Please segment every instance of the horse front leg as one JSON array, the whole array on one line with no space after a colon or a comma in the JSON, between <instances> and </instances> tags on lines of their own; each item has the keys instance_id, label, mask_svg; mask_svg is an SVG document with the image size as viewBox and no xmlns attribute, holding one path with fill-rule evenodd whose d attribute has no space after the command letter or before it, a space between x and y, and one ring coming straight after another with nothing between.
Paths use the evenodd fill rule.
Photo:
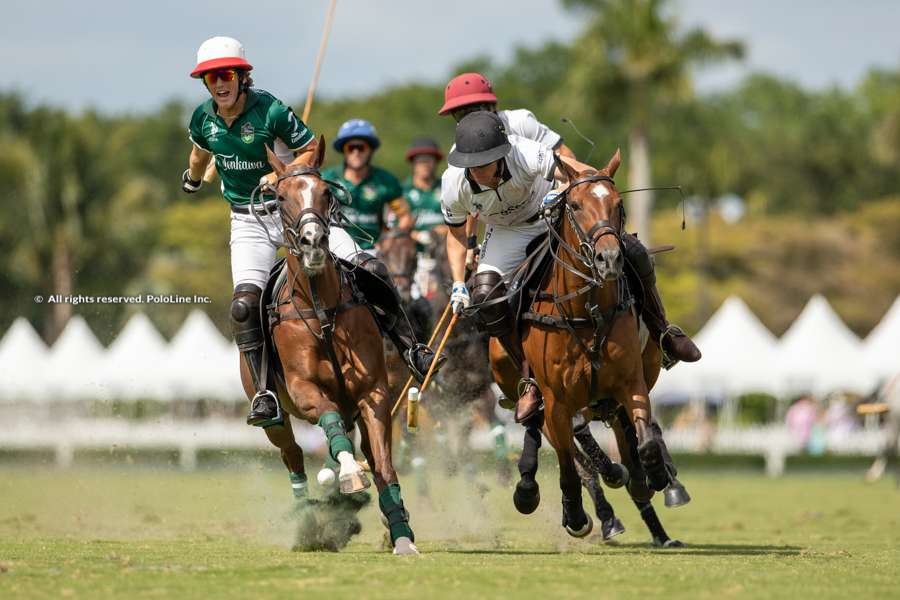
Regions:
<instances>
[{"instance_id":1,"label":"horse front leg","mask_svg":"<svg viewBox=\"0 0 900 600\"><path fill-rule=\"evenodd\" d=\"M618 396L619 402L626 408L631 422L634 426L638 444L637 449L638 458L647 478L651 488L657 491L661 491L670 483L664 460L662 445L650 425L651 415L649 396L642 372L639 370Z\"/></svg>"},{"instance_id":2,"label":"horse front leg","mask_svg":"<svg viewBox=\"0 0 900 600\"><path fill-rule=\"evenodd\" d=\"M570 536L581 538L587 536L593 528L593 522L589 515L584 511L581 492L581 479L577 471L574 458L577 451L574 443L571 411L564 405L557 401L550 390L545 390L544 396L545 414L545 431L549 440L556 450L560 469L560 488L562 492L562 505L563 509L562 524Z\"/></svg>"},{"instance_id":3,"label":"horse front leg","mask_svg":"<svg viewBox=\"0 0 900 600\"><path fill-rule=\"evenodd\" d=\"M401 488L391 460L391 423L390 404L384 390L377 386L368 394L367 401L361 405L360 416L364 423L363 448L371 465L376 486L379 492L379 507L387 522L394 554L399 555L409 554L414 555L419 554L414 542L415 536L409 524L409 514L404 505L401 495Z\"/></svg>"},{"instance_id":4,"label":"horse front leg","mask_svg":"<svg viewBox=\"0 0 900 600\"><path fill-rule=\"evenodd\" d=\"M368 488L370 484L365 472L355 460L353 443L348 435L346 427L338 406L319 385L295 376L290 376L287 385L291 399L299 413L309 422L318 424L324 431L328 445L328 455L340 466L338 476L340 492L344 494L354 494Z\"/></svg>"},{"instance_id":5,"label":"horse front leg","mask_svg":"<svg viewBox=\"0 0 900 600\"><path fill-rule=\"evenodd\" d=\"M586 456L580 452L575 452L575 465L583 487L586 489L595 507L595 512L601 523L601 532L603 540L608 540L617 535L624 533L625 527L615 515L613 507L605 497L599 478L599 473L592 461Z\"/></svg>"}]
</instances>

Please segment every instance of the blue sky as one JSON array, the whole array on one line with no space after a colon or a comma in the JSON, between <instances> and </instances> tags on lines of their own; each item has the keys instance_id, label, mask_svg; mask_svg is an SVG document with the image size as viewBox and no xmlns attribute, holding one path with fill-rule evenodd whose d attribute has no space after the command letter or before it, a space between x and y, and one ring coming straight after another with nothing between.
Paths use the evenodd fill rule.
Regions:
<instances>
[{"instance_id":1,"label":"blue sky","mask_svg":"<svg viewBox=\"0 0 900 600\"><path fill-rule=\"evenodd\" d=\"M242 41L255 68L255 83L287 99L300 98L308 85L328 0L217 0L134 2L95 0L38 2L6 0L0 32L0 90L18 89L30 100L78 109L90 106L114 112L152 110L171 97L193 100L203 97L198 83L188 78L199 43L213 35L232 35ZM580 15L563 11L556 0L493 1L489 0L339 0L335 23L320 81L320 91L330 96L373 92L389 84L414 80L444 82L454 64L483 53L503 62L517 45L537 45L549 39L567 39L580 29ZM888 0L861 0L851 3L832 0L754 1L675 0L673 4L685 26L701 25L716 35L743 39L749 54L742 65L697 73L701 91L731 86L750 70L762 70L790 77L809 87L853 86L870 66L900 67L900 2Z\"/></svg>"}]
</instances>

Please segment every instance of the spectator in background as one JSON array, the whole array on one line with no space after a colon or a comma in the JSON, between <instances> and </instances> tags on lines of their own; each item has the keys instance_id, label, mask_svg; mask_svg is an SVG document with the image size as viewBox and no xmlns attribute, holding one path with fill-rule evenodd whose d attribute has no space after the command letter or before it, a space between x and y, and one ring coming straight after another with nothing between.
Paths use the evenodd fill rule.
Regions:
<instances>
[{"instance_id":1,"label":"spectator in background","mask_svg":"<svg viewBox=\"0 0 900 600\"><path fill-rule=\"evenodd\" d=\"M880 479L889 465L893 465L897 484L900 485L900 463L898 463L898 445L900 445L900 372L884 384L879 391L878 398L888 406L885 441L880 453L866 474L866 481L874 482Z\"/></svg>"},{"instance_id":2,"label":"spectator in background","mask_svg":"<svg viewBox=\"0 0 900 600\"><path fill-rule=\"evenodd\" d=\"M812 395L807 394L796 399L788 409L785 418L785 422L787 429L798 446L806 448L810 442L812 435L813 429L819 418L819 407L816 401Z\"/></svg>"}]
</instances>

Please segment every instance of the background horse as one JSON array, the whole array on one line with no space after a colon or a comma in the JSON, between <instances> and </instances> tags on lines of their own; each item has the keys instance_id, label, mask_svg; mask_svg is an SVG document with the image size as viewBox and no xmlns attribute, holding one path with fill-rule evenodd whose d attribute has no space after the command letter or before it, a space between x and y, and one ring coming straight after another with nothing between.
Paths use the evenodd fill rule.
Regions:
<instances>
[{"instance_id":1,"label":"background horse","mask_svg":"<svg viewBox=\"0 0 900 600\"><path fill-rule=\"evenodd\" d=\"M461 463L464 472L471 474L475 471L474 454L469 442L471 433L476 425L481 424L490 428L494 443L494 466L498 481L504 484L510 481L511 471L505 425L495 412L497 399L491 387L492 380L488 358L488 335L477 330L474 319L463 319L458 321L444 349L449 359L439 375L440 392L428 398L428 406L434 416L445 421L457 421L456 456L448 452L443 453L447 463L448 471L452 474ZM452 278L446 253L446 228L436 228L432 233L432 241L427 250L435 264L429 279L433 284L429 296L436 315L441 313L449 301L449 291L452 285Z\"/></svg>"},{"instance_id":2,"label":"background horse","mask_svg":"<svg viewBox=\"0 0 900 600\"><path fill-rule=\"evenodd\" d=\"M581 538L589 533L593 523L583 509L579 476L574 459L579 455L573 437L573 416L585 409L620 404L625 412L608 415L624 460L630 467L629 493L635 501L648 505L653 490L663 490L670 480L664 462L664 447L650 424L649 392L659 375L661 355L655 343L640 347L638 324L624 274L624 258L620 238L624 225L624 210L611 178L621 162L618 150L603 170L578 173L561 163L570 182L557 204L558 221L550 224L550 234L554 239L554 263L542 281L529 314L535 316L524 325L523 347L544 400L543 431L556 450L559 462L564 526L569 534ZM527 430L515 500L520 512L533 512L539 501L538 488L534 477L540 434L535 423L530 423ZM491 345L492 369L506 394L515 397L519 373L494 339Z\"/></svg>"},{"instance_id":3,"label":"background horse","mask_svg":"<svg viewBox=\"0 0 900 600\"><path fill-rule=\"evenodd\" d=\"M354 459L353 448L345 423L360 422L361 446L371 468L379 494L379 505L389 527L395 554L417 553L391 457L390 402L388 396L382 339L372 314L352 291L347 274L340 270L328 248L329 225L334 198L330 185L322 179L319 168L324 159L325 143L321 137L317 152L307 166L293 166L289 169L269 150L269 161L278 178L275 185L288 253L284 284L275 286L268 322L275 323L272 333L274 351L279 358L283 376L277 382L278 397L284 410L291 415L321 425L328 439L329 454L340 466L339 478L341 493L356 493L368 487L368 478ZM303 456L291 430L288 418L283 425L266 428L267 437L281 450L283 461L293 474L305 474ZM255 392L250 375L242 362L241 375L248 398Z\"/></svg>"}]
</instances>

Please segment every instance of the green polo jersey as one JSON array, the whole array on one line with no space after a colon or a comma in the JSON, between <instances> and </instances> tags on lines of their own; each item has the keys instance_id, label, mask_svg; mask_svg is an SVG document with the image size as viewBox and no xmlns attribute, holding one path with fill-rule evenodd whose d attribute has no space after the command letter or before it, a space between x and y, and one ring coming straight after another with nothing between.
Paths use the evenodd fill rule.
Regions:
<instances>
[{"instance_id":1,"label":"green polo jersey","mask_svg":"<svg viewBox=\"0 0 900 600\"><path fill-rule=\"evenodd\" d=\"M394 200L402 197L402 188L397 178L387 171L378 167L370 166L368 176L356 186L343 177L344 166L334 166L323 171L323 177L340 183L346 187L352 196L351 206L342 207L342 211L351 222L376 241L379 237L383 226L385 207ZM374 245L351 226L346 230L354 237L363 249L371 249Z\"/></svg>"},{"instance_id":2,"label":"green polo jersey","mask_svg":"<svg viewBox=\"0 0 900 600\"><path fill-rule=\"evenodd\" d=\"M247 205L252 192L258 185L261 177L273 171L267 160L266 147L273 148L278 140L292 151L304 146L314 138L313 132L293 113L292 109L266 91L250 89L246 92L247 96L243 112L228 128L217 112L212 97L196 108L191 118L189 129L191 141L200 148L214 154L216 167L222 182L223 195L233 205Z\"/></svg>"},{"instance_id":3,"label":"green polo jersey","mask_svg":"<svg viewBox=\"0 0 900 600\"><path fill-rule=\"evenodd\" d=\"M435 180L430 189L419 188L414 185L410 176L403 184L403 195L416 219L414 229L418 231L429 231L435 227L444 224L444 220L441 205L441 182L439 178Z\"/></svg>"}]
</instances>

